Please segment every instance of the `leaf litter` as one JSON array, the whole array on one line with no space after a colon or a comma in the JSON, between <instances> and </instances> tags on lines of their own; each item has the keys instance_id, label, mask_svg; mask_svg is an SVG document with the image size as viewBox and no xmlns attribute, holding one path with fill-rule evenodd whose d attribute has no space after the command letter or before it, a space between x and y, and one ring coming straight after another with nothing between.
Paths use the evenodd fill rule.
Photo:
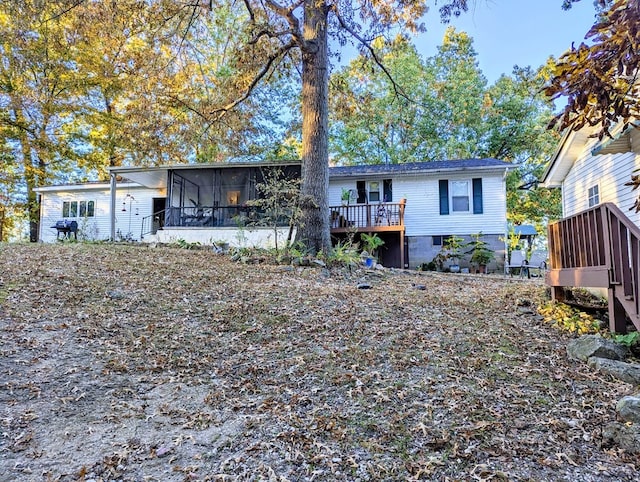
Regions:
<instances>
[{"instance_id":1,"label":"leaf litter","mask_svg":"<svg viewBox=\"0 0 640 482\"><path fill-rule=\"evenodd\" d=\"M0 245L0 481L297 481L458 480L577 481L636 480L637 459L614 447L602 446L602 427L615 419L615 402L634 388L568 360L564 351L569 337L518 306L543 303L544 284L498 277L393 271L375 272L235 263L211 251L145 247L133 245ZM370 289L357 289L364 282Z\"/></svg>"}]
</instances>

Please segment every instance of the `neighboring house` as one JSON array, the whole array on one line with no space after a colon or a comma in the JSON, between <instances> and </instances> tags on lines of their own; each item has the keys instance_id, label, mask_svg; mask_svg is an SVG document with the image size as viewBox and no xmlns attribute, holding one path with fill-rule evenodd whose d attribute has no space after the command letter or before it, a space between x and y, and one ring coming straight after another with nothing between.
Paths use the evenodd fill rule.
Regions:
<instances>
[{"instance_id":1,"label":"neighboring house","mask_svg":"<svg viewBox=\"0 0 640 482\"><path fill-rule=\"evenodd\" d=\"M506 234L506 198L505 175L511 164L495 159L472 159L466 160L386 165L374 165L330 168L329 199L332 235L337 239L351 235L358 237L362 232L378 234L385 242L378 255L385 266L412 267L431 261L440 251L447 236L456 235L469 240L471 234L481 232L497 254L493 269L501 270L504 262L504 241ZM283 169L291 177L300 176L300 162L283 163L182 165L158 167L127 167L111 169L111 195L106 184L39 188L42 204L41 241L55 241L56 230L50 227L59 219L77 220L84 237L83 226L96 226L96 239L121 238L147 241L171 242L181 240L206 244L223 240L235 246L242 242L251 245L273 244L273 230L256 228L253 223L261 214L245 204L259 195L256 189L267 169ZM94 221L82 217L80 205L73 210L66 202L94 202ZM286 226L278 236L286 237Z\"/></svg>"},{"instance_id":2,"label":"neighboring house","mask_svg":"<svg viewBox=\"0 0 640 482\"><path fill-rule=\"evenodd\" d=\"M625 332L627 316L640 331L640 215L633 207L640 192L626 185L640 167L640 128L631 126L624 130L620 126L601 141L591 136L597 128L585 128L577 132L567 131L541 180L544 187L562 187L563 220L549 225L549 246L550 262L547 277L554 299L563 300L565 287L578 287L604 289L608 297L610 327L612 331Z\"/></svg>"},{"instance_id":3,"label":"neighboring house","mask_svg":"<svg viewBox=\"0 0 640 482\"><path fill-rule=\"evenodd\" d=\"M613 132L613 138L606 137L601 141L591 136L595 132L595 128L585 128L577 132L567 131L564 135L541 180L542 187L562 188L562 201L563 217L568 217L602 203L611 202L620 208L636 225L640 226L640 215L630 210L640 192L634 190L624 184L630 181L630 175L640 168L640 129L631 127L623 132Z\"/></svg>"}]
</instances>

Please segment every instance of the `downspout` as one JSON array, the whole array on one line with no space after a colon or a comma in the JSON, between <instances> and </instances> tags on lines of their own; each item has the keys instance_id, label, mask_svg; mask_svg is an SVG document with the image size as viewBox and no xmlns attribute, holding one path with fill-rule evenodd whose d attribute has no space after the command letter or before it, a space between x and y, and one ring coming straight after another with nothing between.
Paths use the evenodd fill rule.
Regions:
<instances>
[{"instance_id":1,"label":"downspout","mask_svg":"<svg viewBox=\"0 0 640 482\"><path fill-rule=\"evenodd\" d=\"M113 242L115 241L115 232L116 234L115 225L116 199L116 174L112 172L110 175L110 241Z\"/></svg>"}]
</instances>

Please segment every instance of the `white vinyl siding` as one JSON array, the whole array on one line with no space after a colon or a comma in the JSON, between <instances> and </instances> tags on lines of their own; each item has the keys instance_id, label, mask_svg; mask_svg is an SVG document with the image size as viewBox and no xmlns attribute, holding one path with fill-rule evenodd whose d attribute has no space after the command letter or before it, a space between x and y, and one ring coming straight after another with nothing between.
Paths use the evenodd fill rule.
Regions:
<instances>
[{"instance_id":1,"label":"white vinyl siding","mask_svg":"<svg viewBox=\"0 0 640 482\"><path fill-rule=\"evenodd\" d=\"M503 234L506 229L506 194L502 173L473 172L465 175L441 174L436 177L408 177L394 178L394 197L403 197L407 199L405 211L406 236L454 234L462 236L481 231L486 234ZM466 180L470 182L470 177L483 179L483 214L474 214L472 209L465 213L457 213L453 216L440 215L439 198L439 179L446 178L451 181L460 180ZM468 202L472 205L471 197Z\"/></svg>"},{"instance_id":2,"label":"white vinyl siding","mask_svg":"<svg viewBox=\"0 0 640 482\"><path fill-rule=\"evenodd\" d=\"M589 208L589 189L597 184L600 203L610 202L616 204L635 224L640 225L640 216L633 211L629 210L633 205L639 192L632 190L630 186L624 186L630 179L632 172L640 168L640 155L631 152L626 153L592 156L590 150L585 150L584 154L578 158L564 180L563 185L563 216L567 217Z\"/></svg>"},{"instance_id":3,"label":"white vinyl siding","mask_svg":"<svg viewBox=\"0 0 640 482\"><path fill-rule=\"evenodd\" d=\"M40 240L44 242L55 242L57 234L56 229L52 228L57 221L65 219L78 221L79 237L85 237L92 240L107 240L110 235L110 190L108 185L101 184L96 186L87 185L84 189L65 189L62 185L59 190L49 190L41 192L41 207ZM116 229L125 235L130 231L134 240L139 240L141 232L143 218L152 214L153 205L152 198L157 197L164 197L165 193L161 190L127 186L118 186L116 198ZM83 205L87 211L89 202L93 203L94 216L79 216ZM128 192L136 199L131 204L126 200L126 212L121 211ZM68 203L68 216L63 216L64 203Z\"/></svg>"},{"instance_id":4,"label":"white vinyl siding","mask_svg":"<svg viewBox=\"0 0 640 482\"><path fill-rule=\"evenodd\" d=\"M382 177L393 179L393 203L406 197L405 222L407 236L429 236L446 234L467 235L481 231L486 234L498 234L503 235L506 231L506 195L502 172L468 171L463 174L443 173L428 175L399 176L387 175ZM473 214L471 193L469 199L469 211L447 216L440 215L439 204L439 179L446 179L453 181L466 181L471 185L471 178L482 178L483 196L483 214ZM341 205L341 189L356 189L356 178L352 180L344 179L331 179L329 187L329 206Z\"/></svg>"}]
</instances>

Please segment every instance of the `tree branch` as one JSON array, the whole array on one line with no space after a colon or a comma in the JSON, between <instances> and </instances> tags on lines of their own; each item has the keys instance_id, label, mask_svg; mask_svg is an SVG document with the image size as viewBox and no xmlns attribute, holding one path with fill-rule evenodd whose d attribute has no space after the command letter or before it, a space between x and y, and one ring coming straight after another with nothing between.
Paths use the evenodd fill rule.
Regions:
<instances>
[{"instance_id":1,"label":"tree branch","mask_svg":"<svg viewBox=\"0 0 640 482\"><path fill-rule=\"evenodd\" d=\"M294 15L294 11L302 5L304 0L298 0L291 5L290 7L286 8L273 0L265 0L266 5L273 11L285 19L290 27L292 37L301 48L303 44L303 37L298 18Z\"/></svg>"},{"instance_id":2,"label":"tree branch","mask_svg":"<svg viewBox=\"0 0 640 482\"><path fill-rule=\"evenodd\" d=\"M257 74L250 83L245 92L239 98L228 104L212 111L211 114L214 115L214 121L221 119L225 114L246 100L251 94L260 81L269 73L273 64L277 59L282 57L290 50L298 45L296 41L292 39L291 41L284 45L270 56L268 58L262 69Z\"/></svg>"},{"instance_id":3,"label":"tree branch","mask_svg":"<svg viewBox=\"0 0 640 482\"><path fill-rule=\"evenodd\" d=\"M371 56L375 63L382 71L384 73L391 83L396 97L401 97L411 102L416 102L407 95L402 87L398 85L392 75L378 57L375 51L368 41L361 36L351 27L344 20L338 11L337 4L332 4L331 9L337 18L340 25L345 30L370 52Z\"/></svg>"}]
</instances>

